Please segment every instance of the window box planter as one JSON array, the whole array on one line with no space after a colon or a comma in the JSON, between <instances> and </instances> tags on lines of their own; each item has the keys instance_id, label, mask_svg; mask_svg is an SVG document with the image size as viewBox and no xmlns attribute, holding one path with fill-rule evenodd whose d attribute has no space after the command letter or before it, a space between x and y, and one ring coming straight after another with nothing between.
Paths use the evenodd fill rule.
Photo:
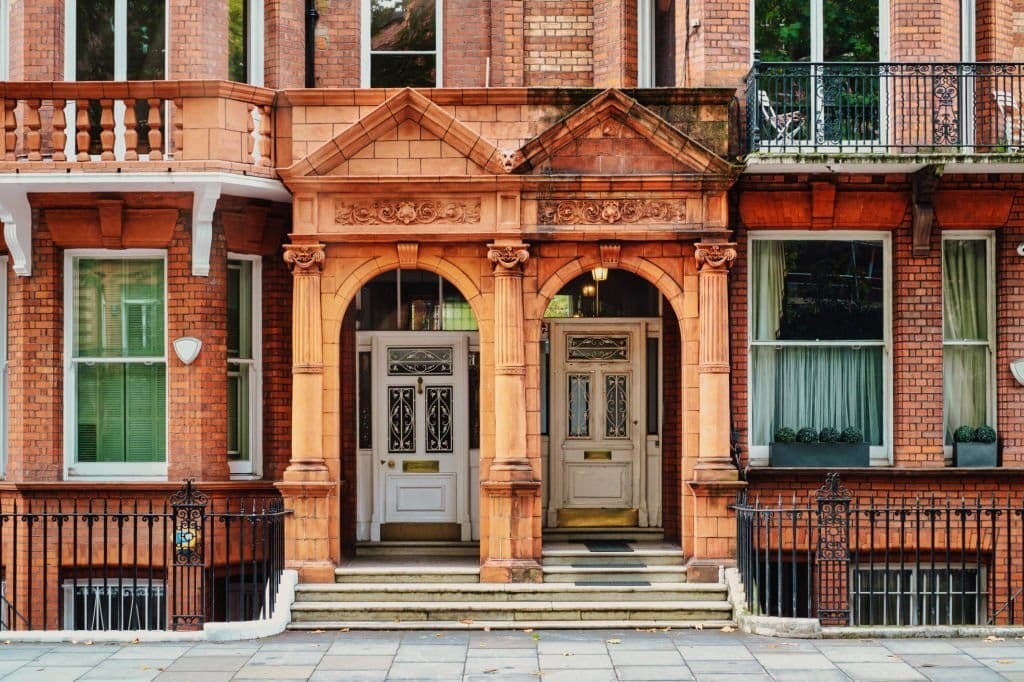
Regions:
<instances>
[{"instance_id":1,"label":"window box planter","mask_svg":"<svg viewBox=\"0 0 1024 682\"><path fill-rule=\"evenodd\" d=\"M963 442L953 442L953 462L956 467L998 467L998 452L997 443Z\"/></svg>"},{"instance_id":2,"label":"window box planter","mask_svg":"<svg viewBox=\"0 0 1024 682\"><path fill-rule=\"evenodd\" d=\"M775 467L866 467L870 465L870 447L868 443L770 443L769 448L769 465Z\"/></svg>"}]
</instances>

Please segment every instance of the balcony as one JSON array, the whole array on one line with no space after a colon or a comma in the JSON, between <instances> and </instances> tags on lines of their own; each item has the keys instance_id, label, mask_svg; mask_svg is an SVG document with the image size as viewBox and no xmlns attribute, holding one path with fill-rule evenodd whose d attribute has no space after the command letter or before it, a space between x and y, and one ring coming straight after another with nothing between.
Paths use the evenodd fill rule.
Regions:
<instances>
[{"instance_id":1,"label":"balcony","mask_svg":"<svg viewBox=\"0 0 1024 682\"><path fill-rule=\"evenodd\" d=\"M214 170L274 178L273 104L275 91L235 83L216 81L135 81L127 82L0 82L0 96L4 110L4 133L0 142L0 171L34 172L123 171Z\"/></svg>"},{"instance_id":2,"label":"balcony","mask_svg":"<svg viewBox=\"0 0 1024 682\"><path fill-rule=\"evenodd\" d=\"M1024 63L771 63L755 61L746 81L746 150L750 169L796 163L816 165L835 171L835 164L874 167L879 171L893 170L893 166L912 168L931 164L954 165L987 172L995 165L1018 165L1024 161L1024 135L1022 131L1022 107L1024 103Z\"/></svg>"}]
</instances>

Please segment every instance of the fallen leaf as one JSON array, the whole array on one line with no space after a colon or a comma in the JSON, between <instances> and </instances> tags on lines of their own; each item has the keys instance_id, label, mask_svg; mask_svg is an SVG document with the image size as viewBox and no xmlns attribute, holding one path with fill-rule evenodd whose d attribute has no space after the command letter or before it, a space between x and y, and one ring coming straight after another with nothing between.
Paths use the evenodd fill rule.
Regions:
<instances>
[{"instance_id":1,"label":"fallen leaf","mask_svg":"<svg viewBox=\"0 0 1024 682\"><path fill-rule=\"evenodd\" d=\"M667 626L663 628L658 629L662 632L668 632L672 629L671 626ZM703 627L698 624L698 629L703 629L701 628Z\"/></svg>"},{"instance_id":2,"label":"fallen leaf","mask_svg":"<svg viewBox=\"0 0 1024 682\"><path fill-rule=\"evenodd\" d=\"M734 632L737 629L733 627L728 625L721 628L721 632L728 633Z\"/></svg>"},{"instance_id":3,"label":"fallen leaf","mask_svg":"<svg viewBox=\"0 0 1024 682\"><path fill-rule=\"evenodd\" d=\"M574 656L574 653L570 652L564 652L562 655L565 657L569 657Z\"/></svg>"},{"instance_id":4,"label":"fallen leaf","mask_svg":"<svg viewBox=\"0 0 1024 682\"><path fill-rule=\"evenodd\" d=\"M445 636L444 633L437 633L433 636L435 636L435 638L441 638ZM472 622L471 620L470 622Z\"/></svg>"},{"instance_id":5,"label":"fallen leaf","mask_svg":"<svg viewBox=\"0 0 1024 682\"><path fill-rule=\"evenodd\" d=\"M83 643L87 646L91 646L95 643L93 642L94 641L88 640Z\"/></svg>"},{"instance_id":6,"label":"fallen leaf","mask_svg":"<svg viewBox=\"0 0 1024 682\"><path fill-rule=\"evenodd\" d=\"M489 674L497 672L498 668L489 668L491 669L486 669L483 671L485 674Z\"/></svg>"},{"instance_id":7,"label":"fallen leaf","mask_svg":"<svg viewBox=\"0 0 1024 682\"><path fill-rule=\"evenodd\" d=\"M484 626L483 631L486 632L490 632L491 630L491 626Z\"/></svg>"},{"instance_id":8,"label":"fallen leaf","mask_svg":"<svg viewBox=\"0 0 1024 682\"><path fill-rule=\"evenodd\" d=\"M983 640L989 642L1001 642L1006 641L1004 637L993 635L989 635Z\"/></svg>"},{"instance_id":9,"label":"fallen leaf","mask_svg":"<svg viewBox=\"0 0 1024 682\"><path fill-rule=\"evenodd\" d=\"M140 643L140 639L139 638L135 638L132 642L134 644L138 644Z\"/></svg>"},{"instance_id":10,"label":"fallen leaf","mask_svg":"<svg viewBox=\"0 0 1024 682\"><path fill-rule=\"evenodd\" d=\"M471 619L466 618L468 619L462 619L458 622L465 625L471 625L475 622Z\"/></svg>"},{"instance_id":11,"label":"fallen leaf","mask_svg":"<svg viewBox=\"0 0 1024 682\"><path fill-rule=\"evenodd\" d=\"M350 628L349 627L345 627L341 629L340 632L349 632L350 630Z\"/></svg>"},{"instance_id":12,"label":"fallen leaf","mask_svg":"<svg viewBox=\"0 0 1024 682\"><path fill-rule=\"evenodd\" d=\"M315 634L320 634L324 633L324 630L320 629L316 629L312 631Z\"/></svg>"},{"instance_id":13,"label":"fallen leaf","mask_svg":"<svg viewBox=\"0 0 1024 682\"><path fill-rule=\"evenodd\" d=\"M609 644L621 644L622 640L617 638L616 638L605 640Z\"/></svg>"},{"instance_id":14,"label":"fallen leaf","mask_svg":"<svg viewBox=\"0 0 1024 682\"><path fill-rule=\"evenodd\" d=\"M997 663L1007 665L1005 664L1010 664L1014 663L1014 660L1008 659L997 659L996 661Z\"/></svg>"},{"instance_id":15,"label":"fallen leaf","mask_svg":"<svg viewBox=\"0 0 1024 682\"><path fill-rule=\"evenodd\" d=\"M532 635L532 639L535 641L539 641L540 639L540 635L537 633L533 633Z\"/></svg>"},{"instance_id":16,"label":"fallen leaf","mask_svg":"<svg viewBox=\"0 0 1024 682\"><path fill-rule=\"evenodd\" d=\"M532 628L528 628L523 630L524 633L529 633L533 632L533 630Z\"/></svg>"},{"instance_id":17,"label":"fallen leaf","mask_svg":"<svg viewBox=\"0 0 1024 682\"><path fill-rule=\"evenodd\" d=\"M700 623L696 623L694 627L695 630L703 631L703 625Z\"/></svg>"}]
</instances>

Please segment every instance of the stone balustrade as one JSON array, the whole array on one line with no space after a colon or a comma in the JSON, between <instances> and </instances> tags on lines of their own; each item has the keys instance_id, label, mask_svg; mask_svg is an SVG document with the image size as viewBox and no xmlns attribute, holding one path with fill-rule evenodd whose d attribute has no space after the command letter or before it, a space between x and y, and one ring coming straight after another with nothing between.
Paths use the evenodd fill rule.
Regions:
<instances>
[{"instance_id":1,"label":"stone balustrade","mask_svg":"<svg viewBox=\"0 0 1024 682\"><path fill-rule=\"evenodd\" d=\"M221 81L134 81L126 82L0 82L0 101L3 107L3 134L0 138L0 165L26 170L52 170L57 163L76 170L110 170L112 166L130 165L134 171L159 162L159 170L177 167L216 169L272 176L274 165L274 91L241 84Z\"/></svg>"}]
</instances>

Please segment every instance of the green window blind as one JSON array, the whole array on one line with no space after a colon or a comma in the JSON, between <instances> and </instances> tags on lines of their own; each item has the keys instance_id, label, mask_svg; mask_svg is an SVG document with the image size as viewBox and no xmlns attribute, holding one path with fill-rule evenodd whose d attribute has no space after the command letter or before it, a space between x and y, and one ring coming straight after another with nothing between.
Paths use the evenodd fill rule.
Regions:
<instances>
[{"instance_id":1,"label":"green window blind","mask_svg":"<svg viewBox=\"0 0 1024 682\"><path fill-rule=\"evenodd\" d=\"M166 376L164 307L164 263L158 259L80 259L75 261L74 286L74 338L73 359L76 371L77 411L77 460L83 462L161 462L166 460Z\"/></svg>"}]
</instances>

